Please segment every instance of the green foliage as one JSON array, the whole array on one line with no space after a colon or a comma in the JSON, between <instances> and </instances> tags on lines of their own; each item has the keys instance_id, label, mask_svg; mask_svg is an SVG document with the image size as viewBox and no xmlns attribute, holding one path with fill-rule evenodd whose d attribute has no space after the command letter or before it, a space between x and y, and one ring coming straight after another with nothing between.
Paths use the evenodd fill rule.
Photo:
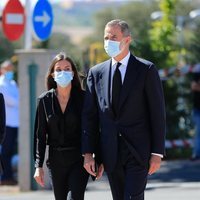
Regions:
<instances>
[{"instance_id":1,"label":"green foliage","mask_svg":"<svg viewBox=\"0 0 200 200\"><path fill-rule=\"evenodd\" d=\"M200 61L200 42L199 38L200 32L200 20L199 20L194 31L195 31L193 37L191 39L191 45L189 47L191 58L192 63L199 63Z\"/></svg>"},{"instance_id":2,"label":"green foliage","mask_svg":"<svg viewBox=\"0 0 200 200\"><path fill-rule=\"evenodd\" d=\"M0 63L7 59L8 59L13 55L14 51L14 47L12 43L10 42L4 37L2 32L0 32Z\"/></svg>"},{"instance_id":3,"label":"green foliage","mask_svg":"<svg viewBox=\"0 0 200 200\"><path fill-rule=\"evenodd\" d=\"M122 19L128 22L129 25L131 30L132 34L133 41L131 47L131 51L138 56L140 56L147 59L151 59L152 61L153 54L148 37L148 31L150 28L150 21L151 23L150 15L153 11L153 10L157 9L157 4L153 1L147 3L136 2L132 2L124 4L118 7L115 7L107 8L95 14L94 18L95 24L95 34L91 36L84 40L84 44L86 45L87 44L91 45L91 44L96 42L97 41L103 43L103 37L105 25L107 22L113 19L118 18Z\"/></svg>"},{"instance_id":4,"label":"green foliage","mask_svg":"<svg viewBox=\"0 0 200 200\"><path fill-rule=\"evenodd\" d=\"M175 64L176 64L177 60L172 59L172 54L175 50L175 48L173 42L174 34L176 30L174 23L174 19L175 5L177 1L178 0L161 0L160 3L161 14L160 19L156 20L152 22L152 28L149 32L149 35L151 43L151 47L154 52L156 56L156 59L159 64L163 68L169 67Z\"/></svg>"},{"instance_id":5,"label":"green foliage","mask_svg":"<svg viewBox=\"0 0 200 200\"><path fill-rule=\"evenodd\" d=\"M165 97L166 106L167 138L170 139L175 139L182 138L182 139L190 137L189 132L191 130L192 126L191 118L192 100L190 88L190 82L191 80L190 75L184 76L180 76L178 71L177 70L176 74L168 78L167 80L163 81L163 86Z\"/></svg>"},{"instance_id":6,"label":"green foliage","mask_svg":"<svg viewBox=\"0 0 200 200\"><path fill-rule=\"evenodd\" d=\"M187 159L191 157L192 153L192 148L190 147L187 148L183 147L176 147L178 148L174 148L166 149L166 160L179 159Z\"/></svg>"}]
</instances>

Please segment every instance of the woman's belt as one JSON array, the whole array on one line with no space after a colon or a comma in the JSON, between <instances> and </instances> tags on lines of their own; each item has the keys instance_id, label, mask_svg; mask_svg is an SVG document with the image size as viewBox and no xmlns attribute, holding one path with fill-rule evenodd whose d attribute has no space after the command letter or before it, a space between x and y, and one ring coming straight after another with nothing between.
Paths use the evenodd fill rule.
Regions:
<instances>
[{"instance_id":1,"label":"woman's belt","mask_svg":"<svg viewBox=\"0 0 200 200\"><path fill-rule=\"evenodd\" d=\"M50 147L50 149L57 151L61 151L74 150L78 148L75 147Z\"/></svg>"}]
</instances>

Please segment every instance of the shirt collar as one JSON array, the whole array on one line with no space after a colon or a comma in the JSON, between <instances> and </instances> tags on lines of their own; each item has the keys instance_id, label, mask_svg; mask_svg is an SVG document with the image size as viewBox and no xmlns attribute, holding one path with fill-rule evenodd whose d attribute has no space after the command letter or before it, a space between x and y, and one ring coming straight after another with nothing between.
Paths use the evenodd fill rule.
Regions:
<instances>
[{"instance_id":1,"label":"shirt collar","mask_svg":"<svg viewBox=\"0 0 200 200\"><path fill-rule=\"evenodd\" d=\"M128 65L128 61L130 57L130 52L120 61L119 62L124 66L127 66ZM112 66L114 66L118 61L116 61L113 57L112 59Z\"/></svg>"}]
</instances>

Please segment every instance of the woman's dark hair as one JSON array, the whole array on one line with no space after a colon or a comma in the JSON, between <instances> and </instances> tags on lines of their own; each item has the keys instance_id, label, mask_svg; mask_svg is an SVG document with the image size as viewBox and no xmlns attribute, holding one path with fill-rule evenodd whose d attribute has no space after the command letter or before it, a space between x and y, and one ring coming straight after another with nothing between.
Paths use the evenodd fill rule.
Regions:
<instances>
[{"instance_id":1,"label":"woman's dark hair","mask_svg":"<svg viewBox=\"0 0 200 200\"><path fill-rule=\"evenodd\" d=\"M81 87L80 79L78 73L78 72L75 65L73 61L70 57L66 56L65 53L61 52L62 53L57 54L53 60L48 70L46 77L45 85L46 85L47 90L49 90L53 88L56 89L57 87L57 83L55 82L53 77L52 76L53 71L54 73L54 68L56 63L62 60L66 60L67 61L71 64L72 68L73 73L74 71L74 76L72 82L72 88L75 88L79 90L83 89Z\"/></svg>"}]
</instances>

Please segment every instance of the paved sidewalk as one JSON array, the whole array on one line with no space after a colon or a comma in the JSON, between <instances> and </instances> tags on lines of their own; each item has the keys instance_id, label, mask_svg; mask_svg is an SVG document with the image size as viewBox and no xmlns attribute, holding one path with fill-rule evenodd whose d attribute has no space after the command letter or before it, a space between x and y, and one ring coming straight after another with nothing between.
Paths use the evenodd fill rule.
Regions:
<instances>
[{"instance_id":1,"label":"paved sidewalk","mask_svg":"<svg viewBox=\"0 0 200 200\"><path fill-rule=\"evenodd\" d=\"M145 195L146 196L145 200L200 200L200 162L192 162L185 160L181 160L179 161L165 161L162 166L159 172L154 175L150 176L149 179ZM54 200L52 191L42 191L20 192L19 187L15 186L0 186L0 200ZM112 200L109 186L105 175L101 180L93 182L89 181L86 192L85 196L85 200Z\"/></svg>"}]
</instances>

